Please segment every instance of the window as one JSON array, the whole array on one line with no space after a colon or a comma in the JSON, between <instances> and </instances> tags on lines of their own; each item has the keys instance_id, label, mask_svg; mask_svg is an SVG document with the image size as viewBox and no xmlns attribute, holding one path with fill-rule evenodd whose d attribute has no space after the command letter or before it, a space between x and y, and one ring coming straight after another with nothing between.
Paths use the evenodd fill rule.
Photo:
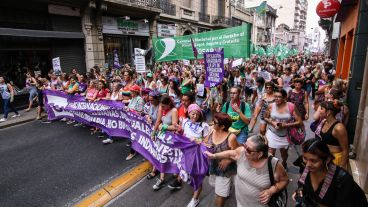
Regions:
<instances>
[{"instance_id":1,"label":"window","mask_svg":"<svg viewBox=\"0 0 368 207\"><path fill-rule=\"evenodd\" d=\"M218 0L218 16L225 16L225 0Z\"/></svg>"},{"instance_id":2,"label":"window","mask_svg":"<svg viewBox=\"0 0 368 207\"><path fill-rule=\"evenodd\" d=\"M184 7L191 8L191 0L183 0L182 2Z\"/></svg>"}]
</instances>

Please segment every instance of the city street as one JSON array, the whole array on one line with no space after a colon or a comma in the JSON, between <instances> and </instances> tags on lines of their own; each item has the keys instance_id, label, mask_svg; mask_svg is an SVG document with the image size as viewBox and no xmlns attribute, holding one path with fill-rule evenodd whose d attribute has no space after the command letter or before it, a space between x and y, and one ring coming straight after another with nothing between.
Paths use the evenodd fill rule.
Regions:
<instances>
[{"instance_id":1,"label":"city street","mask_svg":"<svg viewBox=\"0 0 368 207\"><path fill-rule=\"evenodd\" d=\"M124 161L129 149L125 146L128 140L123 140L109 145L103 146L100 139L95 135L90 135L88 128L78 127L74 127L63 122L56 122L49 124L44 124L38 121L33 121L29 123L5 129L0 131L0 164L1 168L0 173L0 206L14 207L25 206L71 206L90 194L111 180L135 166L143 160L139 155L130 161Z\"/></svg>"}]
</instances>

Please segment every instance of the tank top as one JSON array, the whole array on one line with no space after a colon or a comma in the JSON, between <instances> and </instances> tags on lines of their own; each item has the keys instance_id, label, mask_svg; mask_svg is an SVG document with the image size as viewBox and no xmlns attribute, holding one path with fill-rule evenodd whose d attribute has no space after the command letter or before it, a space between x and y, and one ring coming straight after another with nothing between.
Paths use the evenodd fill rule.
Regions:
<instances>
[{"instance_id":1,"label":"tank top","mask_svg":"<svg viewBox=\"0 0 368 207\"><path fill-rule=\"evenodd\" d=\"M3 99L10 99L10 94L11 96L9 89L8 90L8 86L5 82L4 84L0 84L0 93Z\"/></svg>"},{"instance_id":2,"label":"tank top","mask_svg":"<svg viewBox=\"0 0 368 207\"><path fill-rule=\"evenodd\" d=\"M251 81L252 79L252 74L245 73L245 86L249 88L252 87Z\"/></svg>"},{"instance_id":3,"label":"tank top","mask_svg":"<svg viewBox=\"0 0 368 207\"><path fill-rule=\"evenodd\" d=\"M260 116L261 120L264 120L264 115L269 105L275 102L275 101L274 99L270 101L267 100L265 96L263 99L263 104L261 109Z\"/></svg>"},{"instance_id":4,"label":"tank top","mask_svg":"<svg viewBox=\"0 0 368 207\"><path fill-rule=\"evenodd\" d=\"M110 97L110 101L111 100L115 101L118 100L119 96L119 92L114 92L116 93L112 93Z\"/></svg>"},{"instance_id":5,"label":"tank top","mask_svg":"<svg viewBox=\"0 0 368 207\"><path fill-rule=\"evenodd\" d=\"M290 76L283 75L282 77L283 83L283 89L287 91L285 92L289 92L290 89L291 91L291 82L292 78L291 74Z\"/></svg>"},{"instance_id":6,"label":"tank top","mask_svg":"<svg viewBox=\"0 0 368 207\"><path fill-rule=\"evenodd\" d=\"M180 98L174 93L176 92L171 92L170 89L168 95L173 98L175 106L178 107L180 104Z\"/></svg>"},{"instance_id":7,"label":"tank top","mask_svg":"<svg viewBox=\"0 0 368 207\"><path fill-rule=\"evenodd\" d=\"M280 113L277 111L277 107L275 103L272 103L271 106L271 111L270 115L271 119L275 120L276 122L285 123L289 122L291 119L292 118L289 109L289 107L287 107L287 113ZM268 125L269 129L275 134L278 136L283 137L285 137L287 134L287 130L286 128L276 129L271 125Z\"/></svg>"},{"instance_id":8,"label":"tank top","mask_svg":"<svg viewBox=\"0 0 368 207\"><path fill-rule=\"evenodd\" d=\"M169 88L167 84L166 87L162 87L160 86L159 92L161 93L159 94L164 94L168 93Z\"/></svg>"},{"instance_id":9,"label":"tank top","mask_svg":"<svg viewBox=\"0 0 368 207\"><path fill-rule=\"evenodd\" d=\"M234 77L234 86L240 86L241 84L241 76L237 77Z\"/></svg>"},{"instance_id":10,"label":"tank top","mask_svg":"<svg viewBox=\"0 0 368 207\"><path fill-rule=\"evenodd\" d=\"M213 159L211 160L210 161L209 170L209 174L212 175L220 176L225 177L229 177L236 174L236 162L234 162L230 163L228 167L224 170L220 170L218 167L219 163L221 160ZM231 149L229 145L228 144L228 139L231 133L228 134L225 140L221 143L216 145L217 144L214 144L212 139L213 131L209 136L208 144L212 145L213 147L211 150L212 153L217 153L229 150Z\"/></svg>"},{"instance_id":11,"label":"tank top","mask_svg":"<svg viewBox=\"0 0 368 207\"><path fill-rule=\"evenodd\" d=\"M288 96L288 101L294 104L300 113L302 117L302 119L304 119L306 112L304 105L305 96L305 92L306 91L302 90L298 93L297 93L292 90L290 90Z\"/></svg>"},{"instance_id":12,"label":"tank top","mask_svg":"<svg viewBox=\"0 0 368 207\"><path fill-rule=\"evenodd\" d=\"M259 202L259 196L261 192L271 186L269 174L267 160L264 166L258 169L254 168L249 165L249 161L246 158L243 151L237 162L237 173L235 177L235 190L237 203L237 207L243 207L247 206L258 207L264 207L269 205L264 205ZM272 165L273 171L274 173L276 166L278 159L273 157L271 161Z\"/></svg>"},{"instance_id":13,"label":"tank top","mask_svg":"<svg viewBox=\"0 0 368 207\"><path fill-rule=\"evenodd\" d=\"M340 146L340 145L337 139L333 136L332 132L334 128L339 122L337 121L335 122L334 122L328 130L328 131L324 133L322 129L325 123L326 123L325 121L322 125L322 127L320 131L321 140L327 144L328 145L336 146Z\"/></svg>"},{"instance_id":14,"label":"tank top","mask_svg":"<svg viewBox=\"0 0 368 207\"><path fill-rule=\"evenodd\" d=\"M171 109L168 113L162 116L161 121L162 119L162 124L165 125L165 124L169 126L172 125L172 110L174 109Z\"/></svg>"}]
</instances>

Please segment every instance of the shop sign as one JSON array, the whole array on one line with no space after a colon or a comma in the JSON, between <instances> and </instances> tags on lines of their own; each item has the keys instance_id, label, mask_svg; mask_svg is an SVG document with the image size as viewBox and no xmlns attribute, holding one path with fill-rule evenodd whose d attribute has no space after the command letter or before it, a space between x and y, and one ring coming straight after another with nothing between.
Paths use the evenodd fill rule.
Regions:
<instances>
[{"instance_id":1,"label":"shop sign","mask_svg":"<svg viewBox=\"0 0 368 207\"><path fill-rule=\"evenodd\" d=\"M165 24L157 24L158 37L172 37L176 35L176 28L175 24L171 25Z\"/></svg>"},{"instance_id":2,"label":"shop sign","mask_svg":"<svg viewBox=\"0 0 368 207\"><path fill-rule=\"evenodd\" d=\"M317 5L316 10L317 15L321 17L322 18L326 18L333 17L339 10L340 6L340 2L337 0L323 0Z\"/></svg>"},{"instance_id":3,"label":"shop sign","mask_svg":"<svg viewBox=\"0 0 368 207\"><path fill-rule=\"evenodd\" d=\"M113 34L141 36L149 36L149 24L145 23L146 22L140 21L126 20L121 18L109 17L103 16L102 19L103 29L103 33L106 34Z\"/></svg>"},{"instance_id":4,"label":"shop sign","mask_svg":"<svg viewBox=\"0 0 368 207\"><path fill-rule=\"evenodd\" d=\"M143 55L144 51L144 50L139 48L134 48L135 60L135 65L137 74L138 73L144 73L148 71L146 71L145 56Z\"/></svg>"}]
</instances>

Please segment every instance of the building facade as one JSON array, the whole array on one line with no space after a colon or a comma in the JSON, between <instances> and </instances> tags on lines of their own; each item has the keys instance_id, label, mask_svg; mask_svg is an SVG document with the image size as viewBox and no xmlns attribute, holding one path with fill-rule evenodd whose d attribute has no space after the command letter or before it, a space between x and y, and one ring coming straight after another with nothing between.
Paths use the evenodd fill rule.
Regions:
<instances>
[{"instance_id":1,"label":"building facade","mask_svg":"<svg viewBox=\"0 0 368 207\"><path fill-rule=\"evenodd\" d=\"M291 39L290 38L290 27L288 25L284 24L280 24L276 29L275 36L275 40L276 44L280 43L281 44L287 45Z\"/></svg>"},{"instance_id":2,"label":"building facade","mask_svg":"<svg viewBox=\"0 0 368 207\"><path fill-rule=\"evenodd\" d=\"M85 38L82 29L82 19L84 6L88 5L88 1L84 0L74 1L53 1L49 3L45 1L21 1L16 0L3 2L0 6L0 73L4 74L10 79L21 89L25 83L25 75L27 68L40 73L45 77L52 66L52 58L59 57L63 72L69 72L74 68L85 72L85 59L84 46Z\"/></svg>"}]
</instances>

